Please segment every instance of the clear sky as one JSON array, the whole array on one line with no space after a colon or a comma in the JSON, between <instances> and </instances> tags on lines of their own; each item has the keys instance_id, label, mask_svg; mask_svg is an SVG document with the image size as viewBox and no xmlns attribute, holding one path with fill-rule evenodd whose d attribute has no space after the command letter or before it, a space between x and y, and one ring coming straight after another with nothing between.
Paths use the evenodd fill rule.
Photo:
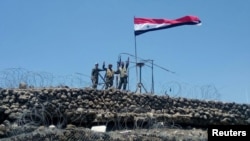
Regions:
<instances>
[{"instance_id":1,"label":"clear sky","mask_svg":"<svg viewBox=\"0 0 250 141\"><path fill-rule=\"evenodd\" d=\"M15 68L23 68L28 71L40 73L45 72L53 75L53 84L60 83L60 78L64 76L75 76L87 83L76 83L73 87L83 87L91 85L89 76L95 62L99 62L100 67L104 60L107 64L112 63L115 69L119 54L124 62L130 55L129 84L129 89L135 92L138 79L138 73L136 76L135 57L135 41L136 43L138 61L146 60L153 60L154 65L153 69L154 87L155 94L160 95L166 93L172 96L181 96L189 98L214 99L226 102L250 103L250 7L250 1L246 0L242 0L238 1L234 0L211 0L207 1L201 0L176 1L172 0L81 0L42 0L38 1L30 0L0 0L0 70L2 74L0 85L5 85L4 72L6 75L6 69ZM175 19L186 15L191 15L198 16L202 22L202 26L187 25L173 28L150 32L134 37L133 20L134 17ZM142 82L147 91L151 91L152 73L152 69L150 61L142 68Z\"/></svg>"}]
</instances>

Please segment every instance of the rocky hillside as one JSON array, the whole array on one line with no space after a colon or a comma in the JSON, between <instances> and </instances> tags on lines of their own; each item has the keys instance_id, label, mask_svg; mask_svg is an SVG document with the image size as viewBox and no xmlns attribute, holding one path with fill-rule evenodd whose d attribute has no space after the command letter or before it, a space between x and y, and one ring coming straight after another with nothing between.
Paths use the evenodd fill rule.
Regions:
<instances>
[{"instance_id":1,"label":"rocky hillside","mask_svg":"<svg viewBox=\"0 0 250 141\"><path fill-rule=\"evenodd\" d=\"M114 89L104 90L96 90L89 88L80 89L66 88L52 88L30 89L0 89L0 138L4 138L9 137L14 134L17 135L24 133L26 134L36 130L40 127L49 127L50 125L54 125L56 129L66 129L69 127L76 127L88 129L96 125L106 125L109 133L118 130L122 130L149 129L175 128L177 127L183 129L202 129L204 134L206 129L210 125L250 125L250 104L225 103L218 101L203 101L195 99L189 99L181 97L175 98L164 95L165 96L160 96L148 94L136 94L132 92L125 92ZM23 130L23 128L17 132L12 133L14 124L16 129L30 125Z\"/></svg>"}]
</instances>

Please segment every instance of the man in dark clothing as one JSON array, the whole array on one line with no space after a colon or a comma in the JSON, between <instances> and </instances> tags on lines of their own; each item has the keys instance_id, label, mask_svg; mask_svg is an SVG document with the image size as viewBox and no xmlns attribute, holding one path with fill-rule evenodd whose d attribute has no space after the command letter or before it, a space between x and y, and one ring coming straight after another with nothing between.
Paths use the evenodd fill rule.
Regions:
<instances>
[{"instance_id":1,"label":"man in dark clothing","mask_svg":"<svg viewBox=\"0 0 250 141\"><path fill-rule=\"evenodd\" d=\"M92 69L91 76L92 84L92 88L96 89L98 84L99 72L101 71L105 71L103 69L99 69L98 67L98 63L95 63L95 67Z\"/></svg>"}]
</instances>

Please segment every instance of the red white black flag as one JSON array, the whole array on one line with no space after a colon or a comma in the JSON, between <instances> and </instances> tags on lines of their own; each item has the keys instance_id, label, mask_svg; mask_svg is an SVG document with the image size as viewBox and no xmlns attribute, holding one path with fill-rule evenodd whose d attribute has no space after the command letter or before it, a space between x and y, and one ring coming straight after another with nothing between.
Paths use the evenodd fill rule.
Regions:
<instances>
[{"instance_id":1,"label":"red white black flag","mask_svg":"<svg viewBox=\"0 0 250 141\"><path fill-rule=\"evenodd\" d=\"M143 33L151 31L159 30L173 27L185 25L197 25L201 24L201 20L197 17L196 16L192 16L188 15L177 19L172 20L168 19L161 19L143 18L134 18L134 34L137 35L143 34Z\"/></svg>"}]
</instances>

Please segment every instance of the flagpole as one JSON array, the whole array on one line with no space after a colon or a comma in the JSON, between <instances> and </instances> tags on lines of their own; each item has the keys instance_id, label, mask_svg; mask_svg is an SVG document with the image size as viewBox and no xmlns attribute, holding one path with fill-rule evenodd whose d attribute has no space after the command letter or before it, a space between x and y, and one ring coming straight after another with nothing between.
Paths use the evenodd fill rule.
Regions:
<instances>
[{"instance_id":1,"label":"flagpole","mask_svg":"<svg viewBox=\"0 0 250 141\"><path fill-rule=\"evenodd\" d=\"M135 62L137 66L137 50L136 37L135 32L134 35L134 39L135 53ZM137 84L138 82L138 70L136 65L136 74ZM135 17L134 18L135 20Z\"/></svg>"}]
</instances>

